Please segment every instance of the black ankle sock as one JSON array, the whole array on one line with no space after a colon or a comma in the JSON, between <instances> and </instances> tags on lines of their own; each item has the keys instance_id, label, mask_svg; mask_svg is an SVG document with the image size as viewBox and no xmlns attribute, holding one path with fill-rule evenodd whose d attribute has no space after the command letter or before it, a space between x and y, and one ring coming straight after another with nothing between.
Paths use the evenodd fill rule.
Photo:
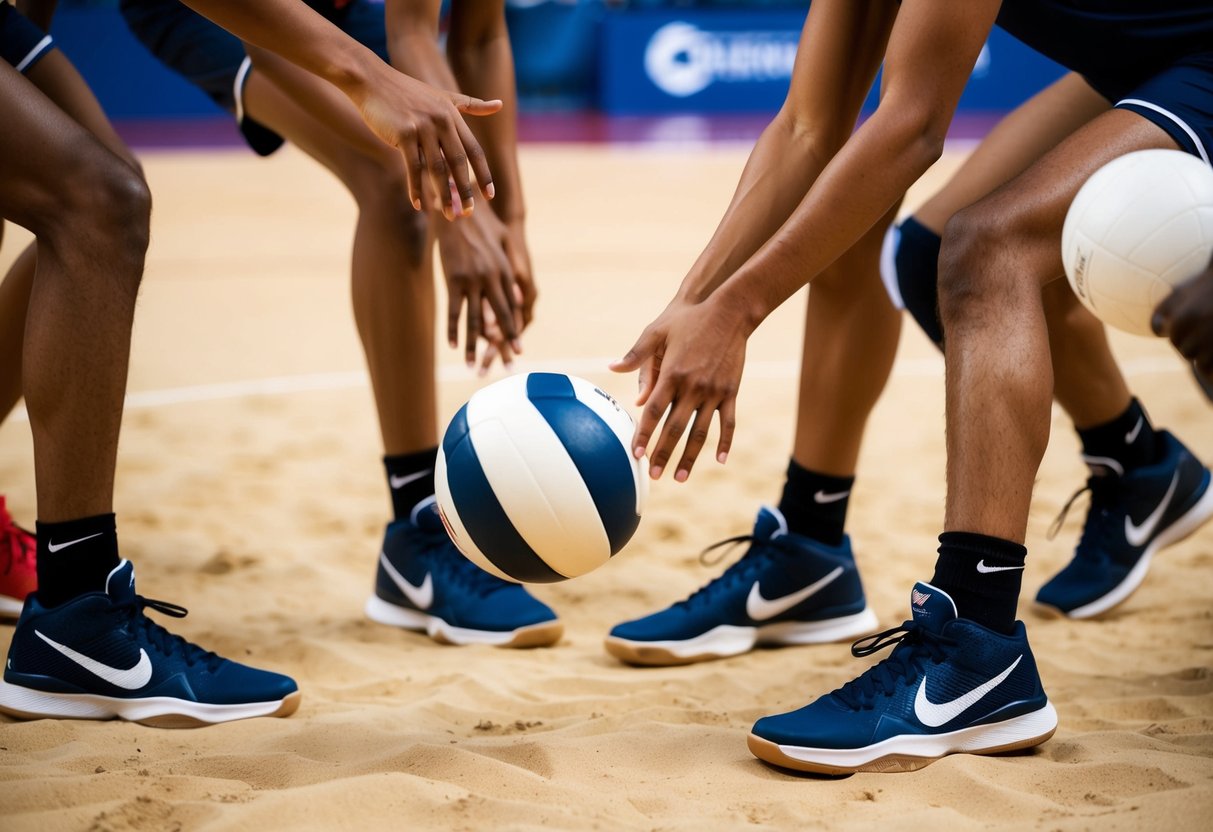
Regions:
<instances>
[{"instance_id":1,"label":"black ankle sock","mask_svg":"<svg viewBox=\"0 0 1213 832\"><path fill-rule=\"evenodd\" d=\"M58 523L36 523L37 553L36 566L39 602L46 607L53 607L86 593L104 591L108 575L119 563L115 516L113 513Z\"/></svg>"},{"instance_id":2,"label":"black ankle sock","mask_svg":"<svg viewBox=\"0 0 1213 832\"><path fill-rule=\"evenodd\" d=\"M945 532L939 536L938 560L931 583L950 594L955 602L959 617L975 621L991 629L1008 635L1013 631L1026 554L1026 547L1007 540L969 532Z\"/></svg>"},{"instance_id":3,"label":"black ankle sock","mask_svg":"<svg viewBox=\"0 0 1213 832\"><path fill-rule=\"evenodd\" d=\"M417 504L435 493L435 484L434 471L437 455L437 447L414 453L383 457L393 506L395 520L407 519Z\"/></svg>"},{"instance_id":4,"label":"black ankle sock","mask_svg":"<svg viewBox=\"0 0 1213 832\"><path fill-rule=\"evenodd\" d=\"M1083 454L1090 465L1100 465L1122 475L1136 468L1149 465L1157 461L1158 451L1157 435L1152 426L1148 416L1137 399L1133 398L1125 411L1111 421L1101 425L1077 431L1081 441Z\"/></svg>"},{"instance_id":5,"label":"black ankle sock","mask_svg":"<svg viewBox=\"0 0 1213 832\"><path fill-rule=\"evenodd\" d=\"M790 532L808 537L831 546L837 546L842 542L849 497L855 477L837 477L808 470L792 460L787 468L787 478L778 507L787 522Z\"/></svg>"}]
</instances>

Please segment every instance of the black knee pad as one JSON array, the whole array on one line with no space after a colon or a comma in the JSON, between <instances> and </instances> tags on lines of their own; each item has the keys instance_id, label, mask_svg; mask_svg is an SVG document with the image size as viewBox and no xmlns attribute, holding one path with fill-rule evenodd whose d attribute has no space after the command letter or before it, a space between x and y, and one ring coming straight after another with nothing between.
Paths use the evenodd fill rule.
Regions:
<instances>
[{"instance_id":1,"label":"black knee pad","mask_svg":"<svg viewBox=\"0 0 1213 832\"><path fill-rule=\"evenodd\" d=\"M941 237L910 216L900 225L897 243L893 258L897 283L904 306L929 338L942 349L943 333L938 311L938 262L941 246Z\"/></svg>"}]
</instances>

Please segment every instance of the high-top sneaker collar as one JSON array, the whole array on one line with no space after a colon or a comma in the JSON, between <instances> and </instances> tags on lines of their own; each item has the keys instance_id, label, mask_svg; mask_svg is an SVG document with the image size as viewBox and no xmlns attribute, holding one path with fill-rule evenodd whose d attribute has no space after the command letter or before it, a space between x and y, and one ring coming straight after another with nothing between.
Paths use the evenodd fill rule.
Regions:
<instances>
[{"instance_id":1,"label":"high-top sneaker collar","mask_svg":"<svg viewBox=\"0 0 1213 832\"><path fill-rule=\"evenodd\" d=\"M755 539L762 540L774 539L788 534L788 526L786 520L780 511L776 508L768 506L762 506L757 516L752 534Z\"/></svg>"},{"instance_id":2,"label":"high-top sneaker collar","mask_svg":"<svg viewBox=\"0 0 1213 832\"><path fill-rule=\"evenodd\" d=\"M955 620L958 616L954 600L944 591L928 583L919 582L914 585L911 594L911 609L913 621L933 634L940 634L948 622Z\"/></svg>"},{"instance_id":3,"label":"high-top sneaker collar","mask_svg":"<svg viewBox=\"0 0 1213 832\"><path fill-rule=\"evenodd\" d=\"M135 597L134 578L134 570L133 565L129 560L124 559L108 574L105 591L115 604L132 603Z\"/></svg>"}]
</instances>

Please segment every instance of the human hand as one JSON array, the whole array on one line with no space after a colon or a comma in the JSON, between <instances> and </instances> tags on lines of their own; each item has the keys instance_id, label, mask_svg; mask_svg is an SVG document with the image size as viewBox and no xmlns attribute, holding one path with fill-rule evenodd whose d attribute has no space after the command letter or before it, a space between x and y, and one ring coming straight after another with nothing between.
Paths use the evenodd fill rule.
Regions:
<instances>
[{"instance_id":1,"label":"human hand","mask_svg":"<svg viewBox=\"0 0 1213 832\"><path fill-rule=\"evenodd\" d=\"M459 223L438 225L439 251L448 292L447 339L452 348L458 348L460 318L465 317L465 359L469 367L475 366L478 341L483 337L488 343L481 362L480 374L485 374L498 355L507 367L512 364L513 356L523 350L519 336L525 325L522 312L523 295L507 249L508 228L491 211L482 211Z\"/></svg>"},{"instance_id":2,"label":"human hand","mask_svg":"<svg viewBox=\"0 0 1213 832\"><path fill-rule=\"evenodd\" d=\"M1152 318L1152 328L1157 335L1169 338L1177 350L1186 358L1193 362L1197 370L1208 380L1213 381L1213 263L1208 269L1174 288L1171 294L1159 304Z\"/></svg>"},{"instance_id":3,"label":"human hand","mask_svg":"<svg viewBox=\"0 0 1213 832\"><path fill-rule=\"evenodd\" d=\"M741 311L714 295L698 304L676 298L646 330L623 358L609 365L614 372L639 371L639 393L636 403L644 406L633 440L633 456L642 457L664 416L664 424L650 460L650 477L658 480L684 431L691 427L674 479L685 482L705 442L713 416L719 412L720 434L716 451L717 462L726 462L735 427L735 406L744 364L746 342L752 330Z\"/></svg>"},{"instance_id":4,"label":"human hand","mask_svg":"<svg viewBox=\"0 0 1213 832\"><path fill-rule=\"evenodd\" d=\"M502 106L501 100L485 101L462 94L439 90L382 64L371 81L351 97L367 125L381 140L400 151L404 158L410 200L417 211L426 208L424 182L427 174L443 214L449 220L455 219L457 212L453 204L451 180L460 203L459 213L470 214L474 208L474 189L469 172L469 164L484 197L493 199L494 187L485 154L460 114L486 116L497 112Z\"/></svg>"}]
</instances>

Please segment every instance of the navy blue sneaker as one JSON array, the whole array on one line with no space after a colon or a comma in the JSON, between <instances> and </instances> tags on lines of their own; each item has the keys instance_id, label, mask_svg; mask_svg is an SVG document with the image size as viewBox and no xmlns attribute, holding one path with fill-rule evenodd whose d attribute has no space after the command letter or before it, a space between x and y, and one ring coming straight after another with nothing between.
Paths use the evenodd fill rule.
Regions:
<instances>
[{"instance_id":1,"label":"navy blue sneaker","mask_svg":"<svg viewBox=\"0 0 1213 832\"><path fill-rule=\"evenodd\" d=\"M779 510L765 506L759 512L752 535L728 539L712 547L749 542L750 548L736 564L685 600L657 613L613 627L604 643L608 653L630 664L661 666L692 663L742 654L760 645L794 645L839 641L870 631L878 624L875 616L868 608L848 538L835 548L789 532L786 522Z\"/></svg>"},{"instance_id":2,"label":"navy blue sneaker","mask_svg":"<svg viewBox=\"0 0 1213 832\"><path fill-rule=\"evenodd\" d=\"M856 642L851 653L860 658L895 644L892 654L844 686L793 712L758 719L747 742L754 756L774 765L823 774L847 774L860 771L883 772L915 770L952 753L989 754L1032 747L1049 740L1057 726L1057 715L1044 693L1022 622L1016 622L1014 633L1005 636L957 615L953 599L940 589L920 581L911 592L912 619L895 628Z\"/></svg>"},{"instance_id":3,"label":"navy blue sneaker","mask_svg":"<svg viewBox=\"0 0 1213 832\"><path fill-rule=\"evenodd\" d=\"M533 597L524 587L489 574L463 556L453 544L441 520L433 496L415 507L410 520L388 524L378 566L374 594L366 601L365 614L376 622L426 633L436 641L446 644L485 644L504 647L539 647L557 643L564 628L549 607Z\"/></svg>"},{"instance_id":4,"label":"navy blue sneaker","mask_svg":"<svg viewBox=\"0 0 1213 832\"><path fill-rule=\"evenodd\" d=\"M1124 474L1113 459L1085 458L1093 471L1086 487L1072 497L1066 508L1085 490L1091 491L1091 501L1081 538L1071 563L1042 586L1036 597L1037 603L1076 619L1095 617L1122 602L1143 583L1154 553L1192 534L1213 515L1213 491L1210 487L1210 471L1167 431L1157 433L1165 453L1159 463ZM1065 517L1064 508L1055 529Z\"/></svg>"},{"instance_id":5,"label":"navy blue sneaker","mask_svg":"<svg viewBox=\"0 0 1213 832\"><path fill-rule=\"evenodd\" d=\"M133 565L124 559L108 576L105 591L86 594L53 608L42 608L36 592L28 596L12 639L0 692L0 712L20 718L124 719L158 727L193 727L254 717L291 715L299 706L301 694L292 678L230 661L176 636L144 615L148 609L179 618L187 613L182 607L135 594Z\"/></svg>"}]
</instances>

